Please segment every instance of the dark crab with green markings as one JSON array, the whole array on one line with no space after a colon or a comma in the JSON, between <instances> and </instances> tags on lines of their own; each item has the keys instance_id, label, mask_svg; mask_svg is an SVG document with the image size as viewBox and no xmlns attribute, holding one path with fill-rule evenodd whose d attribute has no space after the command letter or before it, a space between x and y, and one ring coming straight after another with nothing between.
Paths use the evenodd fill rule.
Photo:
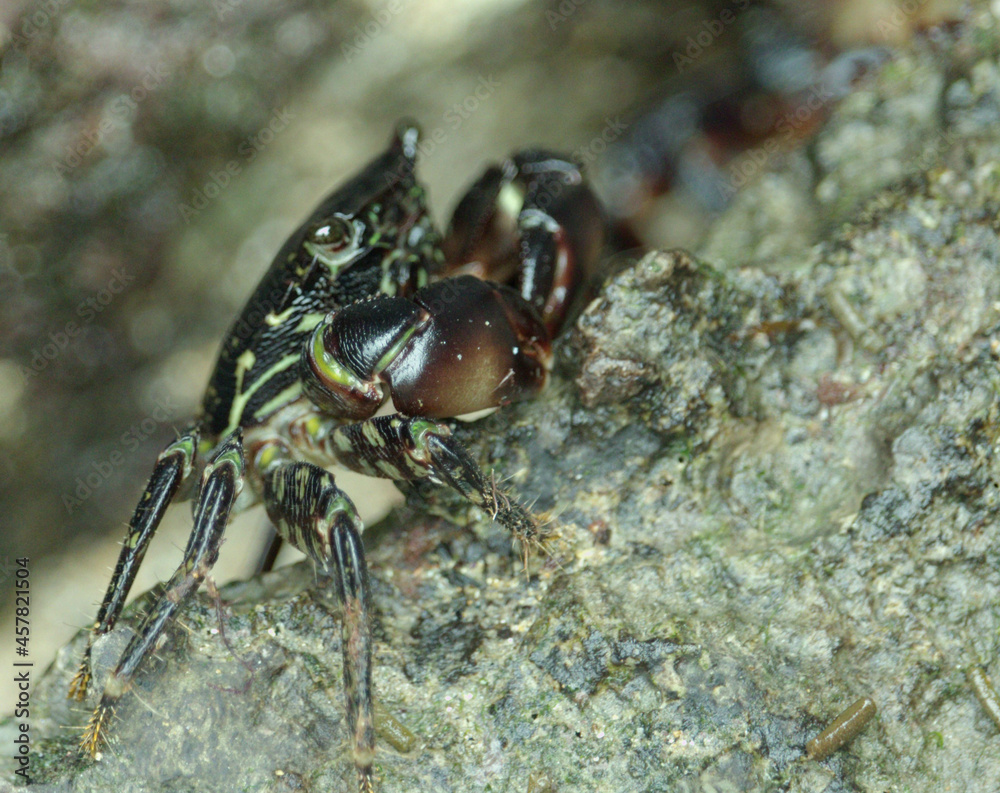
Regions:
<instances>
[{"instance_id":1,"label":"dark crab with green markings","mask_svg":"<svg viewBox=\"0 0 1000 793\"><path fill-rule=\"evenodd\" d=\"M325 200L285 243L225 338L204 397L202 415L160 455L130 523L125 543L69 694L82 701L90 685L92 643L115 626L149 541L174 497L194 497L194 526L181 564L151 608L108 680L81 742L85 753L98 755L115 708L184 599L205 579L216 559L226 525L233 514L262 500L279 536L309 555L334 585L343 607L344 681L351 748L361 791L372 791L375 741L372 671L371 599L357 511L325 467L338 464L365 474L399 481L424 479L450 486L501 524L524 546L544 542L546 529L471 458L442 419L530 397L544 387L551 364L550 344L596 263L603 241L603 215L579 168L567 158L541 150L524 151L486 171L456 208L447 236L442 240L428 214L423 187L414 178L418 128L404 121L385 152ZM375 416L388 400L397 412Z\"/></svg>"}]
</instances>

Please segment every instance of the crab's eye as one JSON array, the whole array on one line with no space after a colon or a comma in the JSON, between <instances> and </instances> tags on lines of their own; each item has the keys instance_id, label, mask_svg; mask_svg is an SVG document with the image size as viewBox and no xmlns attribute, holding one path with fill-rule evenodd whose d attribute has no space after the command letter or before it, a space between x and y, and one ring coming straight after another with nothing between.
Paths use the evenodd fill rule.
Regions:
<instances>
[{"instance_id":1,"label":"crab's eye","mask_svg":"<svg viewBox=\"0 0 1000 793\"><path fill-rule=\"evenodd\" d=\"M360 228L357 223L340 216L333 216L327 221L314 228L309 234L304 244L305 250L329 268L334 275L342 268L349 265L355 258L358 252L358 239L360 235Z\"/></svg>"},{"instance_id":2,"label":"crab's eye","mask_svg":"<svg viewBox=\"0 0 1000 793\"><path fill-rule=\"evenodd\" d=\"M318 227L312 234L312 242L327 254L333 254L342 251L351 244L353 237L353 227L347 220L339 217L334 217L328 222Z\"/></svg>"}]
</instances>

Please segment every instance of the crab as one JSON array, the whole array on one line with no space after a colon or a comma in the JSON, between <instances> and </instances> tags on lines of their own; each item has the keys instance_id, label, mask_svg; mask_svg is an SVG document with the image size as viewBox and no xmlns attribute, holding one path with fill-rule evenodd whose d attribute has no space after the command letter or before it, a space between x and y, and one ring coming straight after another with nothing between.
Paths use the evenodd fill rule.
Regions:
<instances>
[{"instance_id":1,"label":"crab","mask_svg":"<svg viewBox=\"0 0 1000 793\"><path fill-rule=\"evenodd\" d=\"M231 515L262 501L280 537L311 557L323 579L332 581L343 608L342 634L344 682L349 739L360 792L373 792L374 729L372 675L371 595L357 510L327 468L336 464L367 475L401 481L425 480L449 486L500 523L524 547L544 543L548 529L477 463L453 435L445 419L531 397L544 388L551 366L551 341L571 311L577 293L595 267L603 242L603 212L575 162L552 152L528 149L487 170L456 207L448 232L442 239L428 215L424 190L415 177L419 130L412 122L400 122L386 151L324 200L285 243L225 337L203 399L201 415L161 452L130 522L123 547L68 695L83 701L91 682L91 650L95 640L114 628L146 550L169 504L176 498L193 497L193 528L181 563L147 613L107 681L82 737L81 750L94 757L106 739L113 712L184 600L210 573Z\"/></svg>"}]
</instances>

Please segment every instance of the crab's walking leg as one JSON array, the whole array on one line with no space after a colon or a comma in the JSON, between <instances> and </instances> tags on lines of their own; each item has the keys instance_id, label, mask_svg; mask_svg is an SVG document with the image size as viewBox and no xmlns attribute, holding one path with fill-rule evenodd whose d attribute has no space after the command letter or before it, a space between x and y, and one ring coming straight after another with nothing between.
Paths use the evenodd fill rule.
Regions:
<instances>
[{"instance_id":1,"label":"crab's walking leg","mask_svg":"<svg viewBox=\"0 0 1000 793\"><path fill-rule=\"evenodd\" d=\"M99 704L88 724L81 743L83 749L92 756L96 755L102 740L104 730L111 718L117 702L129 689L137 669L152 650L159 636L175 614L181 602L206 576L216 561L223 534L234 502L242 487L244 467L241 433L237 431L220 448L204 471L194 521L194 528L184 552L183 561L167 584L166 588L146 615L138 632L129 643L116 668L107 681Z\"/></svg>"},{"instance_id":2,"label":"crab's walking leg","mask_svg":"<svg viewBox=\"0 0 1000 793\"><path fill-rule=\"evenodd\" d=\"M361 536L363 525L351 501L336 485L332 474L312 464L299 462L279 462L262 473L265 503L269 515L282 536L313 559L319 568L333 579L344 610L342 633L344 681L348 727L351 736L353 757L358 774L360 792L369 793L373 790L372 769L375 747L375 736L372 691L372 639L370 623L370 590Z\"/></svg>"},{"instance_id":3,"label":"crab's walking leg","mask_svg":"<svg viewBox=\"0 0 1000 793\"><path fill-rule=\"evenodd\" d=\"M91 677L91 649L95 640L113 628L121 612L151 538L160 524L163 515L183 481L190 475L198 444L198 432L191 430L167 446L161 454L134 513L112 578L90 634L81 664L70 685L68 696L81 701L85 698Z\"/></svg>"},{"instance_id":4,"label":"crab's walking leg","mask_svg":"<svg viewBox=\"0 0 1000 793\"><path fill-rule=\"evenodd\" d=\"M333 456L347 468L367 475L401 481L427 478L451 486L472 503L479 506L523 543L540 543L543 538L542 529L528 511L501 488L492 476L487 477L445 423L424 418L387 415L343 427L314 420L307 427L295 427L296 440Z\"/></svg>"}]
</instances>

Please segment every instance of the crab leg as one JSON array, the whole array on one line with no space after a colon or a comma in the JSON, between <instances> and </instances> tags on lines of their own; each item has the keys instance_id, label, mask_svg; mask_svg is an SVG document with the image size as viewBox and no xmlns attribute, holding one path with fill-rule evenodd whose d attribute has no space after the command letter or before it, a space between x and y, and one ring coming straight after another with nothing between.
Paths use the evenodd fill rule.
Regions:
<instances>
[{"instance_id":1,"label":"crab leg","mask_svg":"<svg viewBox=\"0 0 1000 793\"><path fill-rule=\"evenodd\" d=\"M542 529L528 511L485 474L444 423L418 417L408 418L398 415L377 416L364 422L343 426L313 418L292 428L294 441L310 450L334 457L347 468L366 475L400 481L426 479L449 485L472 503L479 506L523 543L540 542L543 538Z\"/></svg>"},{"instance_id":2,"label":"crab leg","mask_svg":"<svg viewBox=\"0 0 1000 793\"><path fill-rule=\"evenodd\" d=\"M116 668L107 681L99 704L87 725L81 744L84 750L93 756L97 753L117 702L130 688L136 672L177 610L181 602L206 576L216 561L223 534L234 502L242 487L244 468L241 432L237 431L220 448L204 471L194 522L194 528L184 552L183 560L164 590L145 617L139 630L129 643Z\"/></svg>"},{"instance_id":3,"label":"crab leg","mask_svg":"<svg viewBox=\"0 0 1000 793\"><path fill-rule=\"evenodd\" d=\"M133 515L114 573L89 636L83 659L70 685L68 696L81 701L85 698L91 677L91 652L94 641L111 630L119 617L149 543L160 523L164 513L184 480L190 475L198 444L198 431L192 429L172 443L159 455L156 465Z\"/></svg>"},{"instance_id":4,"label":"crab leg","mask_svg":"<svg viewBox=\"0 0 1000 793\"><path fill-rule=\"evenodd\" d=\"M336 485L332 474L310 463L294 462L278 462L262 474L266 508L280 535L311 557L321 571L333 578L339 598L344 608L342 627L343 665L348 727L351 735L353 756L362 793L373 791L372 766L375 749L375 737L372 690L372 640L370 623L371 599L361 535L363 525L351 501Z\"/></svg>"}]
</instances>

